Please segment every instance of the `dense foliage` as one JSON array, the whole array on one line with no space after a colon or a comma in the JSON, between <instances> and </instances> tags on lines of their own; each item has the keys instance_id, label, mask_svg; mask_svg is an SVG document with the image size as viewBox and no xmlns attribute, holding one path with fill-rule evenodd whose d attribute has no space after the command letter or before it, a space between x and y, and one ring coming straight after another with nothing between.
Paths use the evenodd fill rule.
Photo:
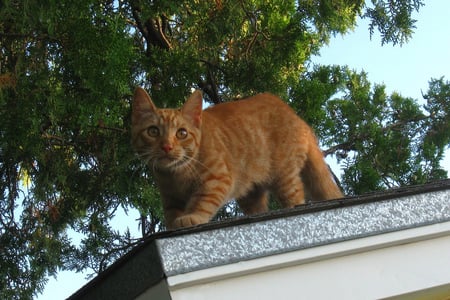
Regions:
<instances>
[{"instance_id":1,"label":"dense foliage","mask_svg":"<svg viewBox=\"0 0 450 300\"><path fill-rule=\"evenodd\" d=\"M270 91L281 96L315 127L327 154L336 156L344 165L342 183L347 193L353 194L447 177L439 162L450 140L450 83L443 78L431 80L425 106L420 106L415 99L405 98L398 94L386 95L383 85L370 85L365 75L340 66L318 66L307 68L309 60L334 34L344 34L354 27L358 16L371 19L369 34L381 34L383 43L403 43L411 37L414 27L411 13L423 4L418 0L390 0L365 2L361 0L260 1L256 0L175 1L131 0L107 1L44 1L3 0L0 5L0 254L0 299L26 299L43 290L47 277L61 270L101 270L140 241L125 230L118 231L109 224L118 209L138 209L142 216L140 220L130 220L129 226L141 226L144 235L163 229L158 195L149 172L136 158L129 146L130 102L134 86L145 86L159 105L178 106L193 87L203 89L206 101L217 103L263 91ZM232 207L222 215L238 213Z\"/></svg>"}]
</instances>

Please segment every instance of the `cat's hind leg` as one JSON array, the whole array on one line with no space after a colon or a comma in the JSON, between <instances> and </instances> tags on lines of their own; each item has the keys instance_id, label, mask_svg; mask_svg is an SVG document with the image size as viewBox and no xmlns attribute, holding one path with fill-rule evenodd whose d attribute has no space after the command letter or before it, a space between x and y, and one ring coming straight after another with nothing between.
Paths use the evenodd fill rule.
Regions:
<instances>
[{"instance_id":1,"label":"cat's hind leg","mask_svg":"<svg viewBox=\"0 0 450 300\"><path fill-rule=\"evenodd\" d=\"M268 193L263 187L256 186L245 196L238 199L237 200L239 206L246 215L250 215L267 212L268 210Z\"/></svg>"},{"instance_id":2,"label":"cat's hind leg","mask_svg":"<svg viewBox=\"0 0 450 300\"><path fill-rule=\"evenodd\" d=\"M274 184L274 192L277 198L281 205L285 208L291 208L297 205L304 204L305 202L305 195L304 186L297 168L292 167L292 169L288 170L284 170L283 175L276 180Z\"/></svg>"}]
</instances>

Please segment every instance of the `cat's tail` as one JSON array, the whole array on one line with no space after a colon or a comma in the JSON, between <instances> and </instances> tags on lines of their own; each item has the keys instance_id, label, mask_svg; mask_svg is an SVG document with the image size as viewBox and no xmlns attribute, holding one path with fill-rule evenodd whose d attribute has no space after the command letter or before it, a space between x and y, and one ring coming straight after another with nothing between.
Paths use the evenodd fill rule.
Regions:
<instances>
[{"instance_id":1,"label":"cat's tail","mask_svg":"<svg viewBox=\"0 0 450 300\"><path fill-rule=\"evenodd\" d=\"M310 147L306 161L301 174L306 189L309 193L312 200L327 200L343 198L344 196L337 184L331 171L326 163L322 152L318 146L315 144Z\"/></svg>"}]
</instances>

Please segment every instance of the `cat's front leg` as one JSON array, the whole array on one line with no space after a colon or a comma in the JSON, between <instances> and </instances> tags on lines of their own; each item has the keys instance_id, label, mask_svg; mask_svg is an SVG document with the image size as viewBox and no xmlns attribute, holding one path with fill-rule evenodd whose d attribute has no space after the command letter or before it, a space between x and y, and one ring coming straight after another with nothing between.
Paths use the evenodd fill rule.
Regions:
<instances>
[{"instance_id":1,"label":"cat's front leg","mask_svg":"<svg viewBox=\"0 0 450 300\"><path fill-rule=\"evenodd\" d=\"M206 223L210 220L209 219L197 214L189 214L176 218L172 224L172 228L177 229L175 228L180 228L189 227Z\"/></svg>"},{"instance_id":2,"label":"cat's front leg","mask_svg":"<svg viewBox=\"0 0 450 300\"><path fill-rule=\"evenodd\" d=\"M167 229L171 230L180 227L174 225L174 221L184 215L184 211L178 207L168 206L165 205L164 208L164 216Z\"/></svg>"},{"instance_id":3,"label":"cat's front leg","mask_svg":"<svg viewBox=\"0 0 450 300\"><path fill-rule=\"evenodd\" d=\"M201 193L193 196L190 200L190 204L186 210L186 214L182 216L176 218L172 223L172 228L180 228L193 226L203 224L209 222L210 220L223 205L225 197L225 193Z\"/></svg>"},{"instance_id":4,"label":"cat's front leg","mask_svg":"<svg viewBox=\"0 0 450 300\"><path fill-rule=\"evenodd\" d=\"M217 212L226 202L230 193L232 185L232 180L230 176L226 175L214 175L210 174L206 179L202 187L192 195L191 199L188 201L184 215L176 218L172 224L174 228L188 227L209 222Z\"/></svg>"}]
</instances>

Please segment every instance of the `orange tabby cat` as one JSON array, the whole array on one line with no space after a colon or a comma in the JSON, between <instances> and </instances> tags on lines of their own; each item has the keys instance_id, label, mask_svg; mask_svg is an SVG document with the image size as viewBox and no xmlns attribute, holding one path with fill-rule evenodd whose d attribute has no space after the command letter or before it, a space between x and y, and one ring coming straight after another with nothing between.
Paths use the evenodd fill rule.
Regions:
<instances>
[{"instance_id":1,"label":"orange tabby cat","mask_svg":"<svg viewBox=\"0 0 450 300\"><path fill-rule=\"evenodd\" d=\"M268 210L268 190L274 192L282 206L290 208L305 202L304 185L314 200L323 200L339 198L343 195L333 180L311 128L286 104L276 96L266 93L242 100L215 105L202 111L202 95L200 91L195 91L180 109L158 109L143 88L137 88L134 95L132 115L132 144L139 155L153 170L162 198L166 224L169 229L191 226L208 222L225 203L231 199L236 199L245 214L261 213Z\"/></svg>"}]
</instances>

